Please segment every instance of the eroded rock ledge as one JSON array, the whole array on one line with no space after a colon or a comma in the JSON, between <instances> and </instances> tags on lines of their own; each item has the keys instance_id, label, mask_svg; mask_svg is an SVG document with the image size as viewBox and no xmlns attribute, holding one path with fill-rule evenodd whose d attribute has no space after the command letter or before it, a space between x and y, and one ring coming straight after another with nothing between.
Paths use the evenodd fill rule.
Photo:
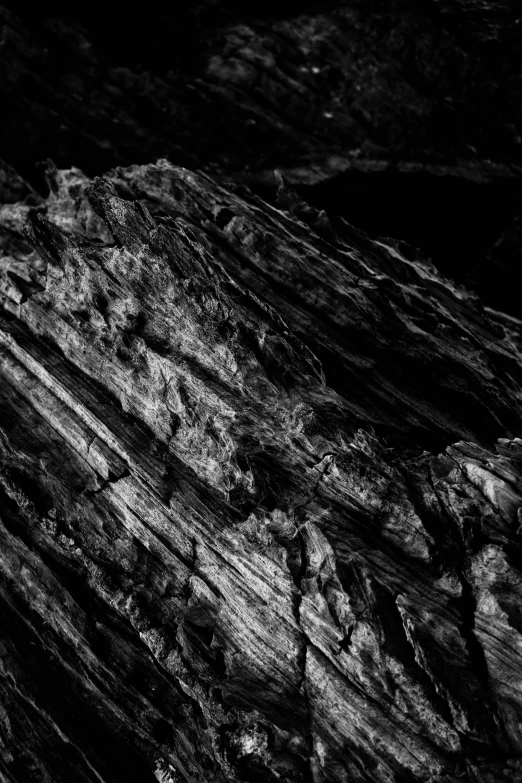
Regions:
<instances>
[{"instance_id":1,"label":"eroded rock ledge","mask_svg":"<svg viewBox=\"0 0 522 783\"><path fill-rule=\"evenodd\" d=\"M3 619L0 645L0 772L6 781L287 781L395 781L522 781L521 553L522 475L520 333L515 319L491 319L475 297L439 276L428 260L392 240L373 241L343 221L334 224L298 199L281 179L278 210L239 188L225 190L208 177L163 163L117 170L92 183L77 170L61 172L48 165L49 199L42 200L19 182L0 212L2 316L0 320L0 591Z\"/></svg>"}]
</instances>

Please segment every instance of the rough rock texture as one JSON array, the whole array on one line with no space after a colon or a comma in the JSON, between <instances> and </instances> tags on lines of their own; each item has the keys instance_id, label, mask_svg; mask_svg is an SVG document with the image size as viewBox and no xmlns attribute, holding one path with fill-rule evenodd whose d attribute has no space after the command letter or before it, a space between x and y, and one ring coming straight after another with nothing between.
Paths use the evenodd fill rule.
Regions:
<instances>
[{"instance_id":1,"label":"rough rock texture","mask_svg":"<svg viewBox=\"0 0 522 783\"><path fill-rule=\"evenodd\" d=\"M191 169L200 168L215 178L247 184L269 201L274 189L273 168L280 168L291 183L307 190L304 200L343 216L375 238L380 235L400 237L428 253L442 273L475 290L487 306L520 316L516 274L492 274L488 250L522 209L522 137L521 133L522 77L521 22L516 3L473 0L281 0L276 4L230 0L189 0L169 6L152 0L145 6L127 3L109 14L102 2L68 3L52 0L42 4L5 0L0 9L0 155L38 189L43 183L36 164L50 156L62 169L76 164L92 177L116 165L148 164L161 157Z\"/></svg>"},{"instance_id":2,"label":"rough rock texture","mask_svg":"<svg viewBox=\"0 0 522 783\"><path fill-rule=\"evenodd\" d=\"M521 333L516 320L486 313L477 298L441 277L426 258L393 240L372 241L361 232L306 205L281 180L276 208L240 188L223 189L208 177L162 162L114 170L92 183L77 169L61 172L48 163L49 198L43 200L17 178L0 212L0 411L0 602L0 776L10 783L41 781L239 781L489 783L522 781L522 573Z\"/></svg>"}]
</instances>

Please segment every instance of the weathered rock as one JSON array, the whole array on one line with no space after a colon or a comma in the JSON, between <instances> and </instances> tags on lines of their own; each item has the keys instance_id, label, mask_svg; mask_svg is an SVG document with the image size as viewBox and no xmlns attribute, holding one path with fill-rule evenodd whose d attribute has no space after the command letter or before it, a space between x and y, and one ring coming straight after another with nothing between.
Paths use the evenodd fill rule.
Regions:
<instances>
[{"instance_id":1,"label":"weathered rock","mask_svg":"<svg viewBox=\"0 0 522 783\"><path fill-rule=\"evenodd\" d=\"M518 436L522 409L522 374L517 334L489 317L475 295L440 277L429 260L404 244L388 238L375 242L341 219L332 226L327 217L302 202L281 180L278 209L269 206L243 188L228 190L215 184L208 176L181 169L162 161L155 165L114 170L107 175L122 198L142 203L153 213L189 226L203 245L219 260L234 279L269 303L320 360L329 385L341 395L358 422L374 428L392 444L439 449L460 438L470 438L491 448L498 436ZM83 194L89 182L78 170L59 172L50 165L48 175L51 198L40 208L56 226L106 241L109 235ZM24 205L9 205L2 211L4 225L10 227L10 237L23 235L22 224L35 209ZM30 264L34 264L35 252L30 253Z\"/></svg>"},{"instance_id":2,"label":"weathered rock","mask_svg":"<svg viewBox=\"0 0 522 783\"><path fill-rule=\"evenodd\" d=\"M305 198L365 229L372 237L397 236L426 251L443 274L477 291L486 305L518 317L517 273L492 272L487 251L520 209L522 160L520 121L522 58L519 15L510 3L481 0L386 0L281 1L277 5L233 0L190 0L175 7L156 2L108 15L100 2L65 4L56 0L41 4L5 0L0 12L0 99L4 120L0 129L1 155L38 189L42 184L35 165L49 156L63 168L76 164L92 177L115 165L148 164L159 158L251 187L269 200L274 168L282 169L288 182L311 191Z\"/></svg>"},{"instance_id":3,"label":"weathered rock","mask_svg":"<svg viewBox=\"0 0 522 783\"><path fill-rule=\"evenodd\" d=\"M114 171L92 184L78 171L47 170L52 193L44 203L7 203L0 212L2 305L0 324L0 599L2 603L0 772L7 781L294 781L470 781L521 780L522 678L519 613L522 488L520 353L516 341L490 320L475 297L438 276L430 263L399 244L371 241L358 230L307 207L281 182L278 210L245 191L230 192L207 177L162 163Z\"/></svg>"}]
</instances>

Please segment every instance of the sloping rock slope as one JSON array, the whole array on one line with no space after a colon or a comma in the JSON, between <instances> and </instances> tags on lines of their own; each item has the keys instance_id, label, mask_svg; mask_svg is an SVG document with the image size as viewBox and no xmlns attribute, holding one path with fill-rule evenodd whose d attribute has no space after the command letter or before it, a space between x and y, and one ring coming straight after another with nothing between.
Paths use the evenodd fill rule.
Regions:
<instances>
[{"instance_id":1,"label":"sloping rock slope","mask_svg":"<svg viewBox=\"0 0 522 783\"><path fill-rule=\"evenodd\" d=\"M515 320L489 317L475 297L439 276L429 262L399 242L370 239L344 221L332 222L299 200L281 178L277 209L240 188L223 189L206 176L162 163L114 170L92 183L78 170L60 171L48 164L49 197L44 200L13 175L1 209L0 424L0 776L7 781L152 781L184 783L239 781L491 783L522 780L522 574L522 475L520 334Z\"/></svg>"},{"instance_id":2,"label":"sloping rock slope","mask_svg":"<svg viewBox=\"0 0 522 783\"><path fill-rule=\"evenodd\" d=\"M438 269L476 291L486 305L519 317L517 292L518 262L508 261L501 276L492 272L488 252L522 208L522 53L519 9L507 0L291 0L269 4L254 0L188 0L168 6L158 0L111 9L101 2L71 3L53 0L38 4L24 0L4 0L0 6L0 155L38 188L44 184L37 163L50 156L62 169L76 164L92 177L116 165L147 164L163 157L177 165L204 170L215 179L245 184L270 201L276 167L317 206L343 215L374 237L384 234L400 237L428 252Z\"/></svg>"}]
</instances>

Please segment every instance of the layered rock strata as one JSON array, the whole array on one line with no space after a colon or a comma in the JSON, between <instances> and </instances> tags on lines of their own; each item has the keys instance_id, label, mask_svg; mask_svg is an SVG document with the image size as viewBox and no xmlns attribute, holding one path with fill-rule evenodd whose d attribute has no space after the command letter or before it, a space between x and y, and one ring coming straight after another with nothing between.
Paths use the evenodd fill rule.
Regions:
<instances>
[{"instance_id":1,"label":"layered rock strata","mask_svg":"<svg viewBox=\"0 0 522 783\"><path fill-rule=\"evenodd\" d=\"M392 240L373 241L344 221L332 222L300 201L281 179L277 209L242 188L224 189L205 175L161 163L115 170L92 183L79 170L59 171L48 164L49 198L39 199L21 180L0 211L1 242L0 397L0 595L3 619L0 646L0 773L6 781L258 781L486 782L522 780L521 552L522 476L520 333L510 320L492 320L475 297L439 276L427 258Z\"/></svg>"}]
</instances>

